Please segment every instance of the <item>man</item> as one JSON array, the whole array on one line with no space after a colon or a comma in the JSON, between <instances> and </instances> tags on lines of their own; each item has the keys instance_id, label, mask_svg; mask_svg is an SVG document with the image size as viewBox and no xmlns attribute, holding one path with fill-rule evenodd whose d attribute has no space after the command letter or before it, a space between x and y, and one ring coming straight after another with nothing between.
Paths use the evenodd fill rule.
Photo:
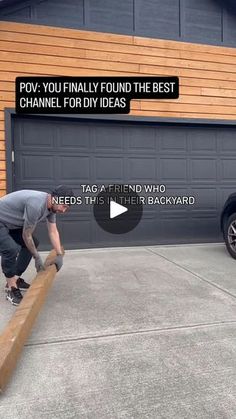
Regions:
<instances>
[{"instance_id":1,"label":"man","mask_svg":"<svg viewBox=\"0 0 236 419\"><path fill-rule=\"evenodd\" d=\"M69 209L68 198L73 197L73 191L69 188L61 185L49 194L45 192L30 190L21 190L6 195L0 199L0 250L2 270L6 278L6 298L14 305L19 305L23 297L21 291L28 289L30 285L25 282L21 276L28 266L32 257L35 259L35 267L38 272L45 269L42 259L37 250L39 242L32 234L38 222L46 219L49 237L53 247L57 255L54 262L58 270L63 266L63 258L59 234L56 223L56 213L63 213Z\"/></svg>"}]
</instances>

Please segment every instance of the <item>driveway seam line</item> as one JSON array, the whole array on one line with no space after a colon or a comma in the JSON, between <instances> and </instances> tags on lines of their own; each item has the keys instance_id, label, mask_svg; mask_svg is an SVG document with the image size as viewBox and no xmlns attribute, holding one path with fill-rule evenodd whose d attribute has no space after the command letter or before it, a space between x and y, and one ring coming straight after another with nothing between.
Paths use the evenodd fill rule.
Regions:
<instances>
[{"instance_id":1,"label":"driveway seam line","mask_svg":"<svg viewBox=\"0 0 236 419\"><path fill-rule=\"evenodd\" d=\"M224 321L209 323L202 323L184 326L176 326L163 328L151 329L142 330L131 332L121 332L119 333L90 336L79 337L75 338L61 339L57 339L50 341L45 341L28 343L23 346L27 347L31 347L43 345L48 345L62 343L67 343L80 341L91 340L106 338L120 337L125 336L140 335L152 333L172 332L173 331L193 329L202 328L207 327L222 326L228 325L236 323L236 320L227 320L229 321Z\"/></svg>"},{"instance_id":2,"label":"driveway seam line","mask_svg":"<svg viewBox=\"0 0 236 419\"><path fill-rule=\"evenodd\" d=\"M204 278L198 274L194 272L189 269L184 267L177 263L158 253L149 248L146 248L149 252L158 256L162 258L180 268L186 272L187 272L198 278L202 281L221 291L235 299L236 299L236 295L225 289L217 285L216 283L212 282L211 281Z\"/></svg>"}]
</instances>

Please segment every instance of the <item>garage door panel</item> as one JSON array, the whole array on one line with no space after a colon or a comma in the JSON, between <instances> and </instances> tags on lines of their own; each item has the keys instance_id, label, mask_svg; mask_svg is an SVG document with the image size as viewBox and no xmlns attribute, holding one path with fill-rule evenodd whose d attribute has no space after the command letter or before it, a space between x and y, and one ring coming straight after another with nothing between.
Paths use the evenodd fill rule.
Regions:
<instances>
[{"instance_id":1,"label":"garage door panel","mask_svg":"<svg viewBox=\"0 0 236 419\"><path fill-rule=\"evenodd\" d=\"M69 219L73 219L72 218L76 221L77 221L81 218L79 217L85 217L89 219L90 219L91 211L91 206L86 204L85 200L84 199L82 203L78 203L71 205L68 213L64 214L63 213L63 218L66 217L68 217ZM68 187L73 189L75 197L78 197L83 195L74 187L70 185L68 185ZM82 194L85 196L86 196L86 194Z\"/></svg>"},{"instance_id":2,"label":"garage door panel","mask_svg":"<svg viewBox=\"0 0 236 419\"><path fill-rule=\"evenodd\" d=\"M159 138L160 146L160 153L169 154L183 153L187 153L188 149L188 145L187 141L186 134L183 130L175 127L174 130L174 136L173 133L173 129L167 128L161 128L157 135L158 140Z\"/></svg>"},{"instance_id":3,"label":"garage door panel","mask_svg":"<svg viewBox=\"0 0 236 419\"><path fill-rule=\"evenodd\" d=\"M218 134L219 150L219 151L224 153L228 155L228 154L236 156L236 129L229 128L229 130L225 132L226 131L219 130ZM222 138L223 136L223 140L222 142Z\"/></svg>"},{"instance_id":4,"label":"garage door panel","mask_svg":"<svg viewBox=\"0 0 236 419\"><path fill-rule=\"evenodd\" d=\"M65 124L60 123L58 127L58 132L57 136L58 140L57 144L59 149L63 151L67 150L71 147L73 151L81 151L83 152L91 150L91 133L89 128L87 125L81 124L79 134L76 128L76 124L72 123L71 125Z\"/></svg>"},{"instance_id":5,"label":"garage door panel","mask_svg":"<svg viewBox=\"0 0 236 419\"><path fill-rule=\"evenodd\" d=\"M165 222L165 220L174 220L183 219L188 220L186 219L191 218L189 211L180 207L178 211L173 211L173 208L168 208L170 209L162 210L161 209L159 217L162 222Z\"/></svg>"},{"instance_id":6,"label":"garage door panel","mask_svg":"<svg viewBox=\"0 0 236 419\"><path fill-rule=\"evenodd\" d=\"M187 163L186 159L174 158L161 158L160 160L160 164L161 172L160 177L162 181L162 183L167 181L176 182L187 182L188 178L187 177Z\"/></svg>"},{"instance_id":7,"label":"garage door panel","mask_svg":"<svg viewBox=\"0 0 236 419\"><path fill-rule=\"evenodd\" d=\"M175 235L176 239L176 243L181 243L188 242L191 240L192 234L192 223L191 219L188 219L185 214L179 214L179 217L172 217L174 218L167 217L162 219L162 223L160 226L160 233L159 233L162 239L162 243L164 244L173 243L173 236Z\"/></svg>"},{"instance_id":8,"label":"garage door panel","mask_svg":"<svg viewBox=\"0 0 236 419\"><path fill-rule=\"evenodd\" d=\"M80 156L68 155L66 156L60 156L58 159L57 163L59 170L60 176L59 181L63 183L63 180L69 180L73 181L77 180L79 184L80 180L82 181L87 181L88 183L90 176L90 160L89 156Z\"/></svg>"},{"instance_id":9,"label":"garage door panel","mask_svg":"<svg viewBox=\"0 0 236 419\"><path fill-rule=\"evenodd\" d=\"M124 147L123 134L123 128L118 125L114 126L111 127L106 125L102 125L95 128L93 128L92 133L93 138L95 151L102 149L104 153L104 151L116 153L116 151L120 152L122 151Z\"/></svg>"},{"instance_id":10,"label":"garage door panel","mask_svg":"<svg viewBox=\"0 0 236 419\"><path fill-rule=\"evenodd\" d=\"M198 159L195 158L191 160L191 177L193 182L216 182L217 180L217 161L213 159L197 158Z\"/></svg>"},{"instance_id":11,"label":"garage door panel","mask_svg":"<svg viewBox=\"0 0 236 419\"><path fill-rule=\"evenodd\" d=\"M218 201L220 204L225 202L229 195L236 192L236 181L233 186L229 187L227 186L221 189L220 188L218 199Z\"/></svg>"},{"instance_id":12,"label":"garage door panel","mask_svg":"<svg viewBox=\"0 0 236 419\"><path fill-rule=\"evenodd\" d=\"M153 243L157 243L158 238L160 238L162 233L161 226L161 222L160 220L156 220L154 225L154 223L152 219L144 219L144 221L137 226L131 233L130 231L130 236L133 242L139 244L139 245L144 244Z\"/></svg>"},{"instance_id":13,"label":"garage door panel","mask_svg":"<svg viewBox=\"0 0 236 419\"><path fill-rule=\"evenodd\" d=\"M215 130L211 130L207 129L206 131L206 135L202 136L202 130L196 129L197 130L192 129L190 133L188 133L188 140L190 140L190 149L192 154L200 154L204 156L208 154L208 153L212 155L217 153L217 131Z\"/></svg>"},{"instance_id":14,"label":"garage door panel","mask_svg":"<svg viewBox=\"0 0 236 419\"><path fill-rule=\"evenodd\" d=\"M166 184L166 192L157 196L195 196L195 205L144 205L142 221L132 232L119 236L104 232L94 220L92 205L73 205L69 212L58 218L64 244L66 248L146 244L200 242L205 241L216 241L220 239L219 216L224 202L230 193L235 192L236 181L236 129L226 126L214 127L210 126L147 124L124 122L104 122L57 118L29 117L14 117L15 180L14 189L26 188L50 191L58 184L64 184L73 188L76 196L92 194L82 194L79 184L111 184L115 183L162 184ZM48 246L47 230L41 225L38 230L43 244ZM142 192L144 196L153 194Z\"/></svg>"},{"instance_id":15,"label":"garage door panel","mask_svg":"<svg viewBox=\"0 0 236 419\"><path fill-rule=\"evenodd\" d=\"M74 248L78 248L82 247L86 245L90 245L92 240L91 231L91 221L82 219L78 222L76 224L74 220L60 220L59 225L61 239L62 243L70 243L70 246Z\"/></svg>"},{"instance_id":16,"label":"garage door panel","mask_svg":"<svg viewBox=\"0 0 236 419\"><path fill-rule=\"evenodd\" d=\"M159 226L160 222L159 221L155 223L155 227L153 224L153 220L152 219L148 220L144 220L133 230L129 232L124 235L112 234L108 233L100 228L94 226L94 241L95 245L105 246L109 245L110 246L119 246L140 245L146 243L152 243L156 242L157 238L161 236L159 236L160 230ZM117 220L118 225L120 220Z\"/></svg>"},{"instance_id":17,"label":"garage door panel","mask_svg":"<svg viewBox=\"0 0 236 419\"><path fill-rule=\"evenodd\" d=\"M159 219L159 215L154 207L148 206L147 205L143 207L142 221L143 220L155 220Z\"/></svg>"},{"instance_id":18,"label":"garage door panel","mask_svg":"<svg viewBox=\"0 0 236 419\"><path fill-rule=\"evenodd\" d=\"M196 200L195 205L190 207L191 212L192 211L201 210L205 210L216 211L218 203L217 202L217 190L214 188L203 188L199 187L197 188L192 188L192 193Z\"/></svg>"},{"instance_id":19,"label":"garage door panel","mask_svg":"<svg viewBox=\"0 0 236 419\"><path fill-rule=\"evenodd\" d=\"M128 152L131 152L137 154L144 152L145 153L148 151L155 151L156 149L157 144L156 137L156 133L155 129L138 127L140 128L138 128L130 127L125 129L124 133L124 137L126 146Z\"/></svg>"},{"instance_id":20,"label":"garage door panel","mask_svg":"<svg viewBox=\"0 0 236 419\"><path fill-rule=\"evenodd\" d=\"M77 228L75 228L75 220L61 220L61 217L57 222L58 228L60 232L61 240L65 248L68 248L68 242L70 248L77 249L81 247L90 247L92 239L91 234L91 221L81 219L79 223L77 223ZM49 239L47 237L48 233L47 232L47 227L45 222L39 224L35 230L35 234L38 239L40 243L40 249L45 249L49 250L51 247Z\"/></svg>"},{"instance_id":21,"label":"garage door panel","mask_svg":"<svg viewBox=\"0 0 236 419\"><path fill-rule=\"evenodd\" d=\"M194 210L193 208L191 215L192 220L204 220L209 219L214 220L215 226L215 235L217 230L217 232L219 232L219 228L216 229L216 225L218 227L220 223L220 218L217 211L211 210ZM196 223L195 224L196 226ZM219 240L219 237L218 238Z\"/></svg>"},{"instance_id":22,"label":"garage door panel","mask_svg":"<svg viewBox=\"0 0 236 419\"><path fill-rule=\"evenodd\" d=\"M122 235L114 234L109 233L105 231L99 226L97 224L95 220L92 224L93 228L93 242L95 247L98 246L120 246L118 245L124 246L127 239L127 246L129 242L127 237Z\"/></svg>"},{"instance_id":23,"label":"garage door panel","mask_svg":"<svg viewBox=\"0 0 236 419\"><path fill-rule=\"evenodd\" d=\"M153 182L153 179L155 182L156 176L156 170L157 166L156 159L154 158L145 158L147 157L140 158L137 157L133 158L129 158L128 161L128 171L129 181L135 182L144 181L149 182L147 181Z\"/></svg>"},{"instance_id":24,"label":"garage door panel","mask_svg":"<svg viewBox=\"0 0 236 419\"><path fill-rule=\"evenodd\" d=\"M198 216L194 219L185 217L177 219L167 219L163 220L161 235L162 241L163 244L174 243L194 243L209 242L209 237L214 237L216 241L221 239L219 230L220 229L216 230L216 223L218 223L218 219L215 217L209 217L204 213L202 218L198 218ZM173 239L174 234L176 238L174 241Z\"/></svg>"},{"instance_id":25,"label":"garage door panel","mask_svg":"<svg viewBox=\"0 0 236 419\"><path fill-rule=\"evenodd\" d=\"M91 212L90 205L82 204L84 205L72 205L69 210L68 213L68 217L67 214L63 214L63 218L67 219L72 220L78 223L81 220L90 220L91 216Z\"/></svg>"},{"instance_id":26,"label":"garage door panel","mask_svg":"<svg viewBox=\"0 0 236 419\"><path fill-rule=\"evenodd\" d=\"M98 156L100 157L95 157L94 161L95 167L95 174L96 178L98 181L107 182L113 181L117 183L118 182L119 182L123 183L124 173L124 162L122 156L118 157L108 156Z\"/></svg>"},{"instance_id":27,"label":"garage door panel","mask_svg":"<svg viewBox=\"0 0 236 419\"><path fill-rule=\"evenodd\" d=\"M161 216L164 216L166 212L170 216L174 215L173 216L178 213L184 213L186 214L189 210L190 206L174 203L175 201L171 199L179 197L182 199L183 197L187 197L191 195L191 193L188 187L186 186L187 187L169 186L169 184L166 192L161 194L161 193L157 194L160 200L161 203L163 199L167 199L166 204L162 204L156 205L156 211L159 211ZM173 203L168 203L168 201L169 197Z\"/></svg>"},{"instance_id":28,"label":"garage door panel","mask_svg":"<svg viewBox=\"0 0 236 419\"><path fill-rule=\"evenodd\" d=\"M28 151L33 150L36 148L46 151L47 150L52 150L54 146L54 134L55 130L54 125L55 124L49 123L42 124L39 120L35 124L35 119L27 121L24 121L22 125L18 124L14 125L14 135L17 140L14 145L15 150L22 150L27 149Z\"/></svg>"},{"instance_id":29,"label":"garage door panel","mask_svg":"<svg viewBox=\"0 0 236 419\"><path fill-rule=\"evenodd\" d=\"M221 178L223 182L234 182L235 185L236 181L236 163L235 159L224 159L224 157L221 161L221 168L222 172L221 174Z\"/></svg>"},{"instance_id":30,"label":"garage door panel","mask_svg":"<svg viewBox=\"0 0 236 419\"><path fill-rule=\"evenodd\" d=\"M198 214L194 220L194 227L192 223L189 228L190 237L192 237L191 242L194 238L194 241L201 243L202 242L209 242L209 237L214 237L216 242L217 241L222 241L222 236L220 230L221 229L216 229L216 225L220 224L219 223L219 219L218 217L210 216L205 215L207 214L202 214L201 218Z\"/></svg>"},{"instance_id":31,"label":"garage door panel","mask_svg":"<svg viewBox=\"0 0 236 419\"><path fill-rule=\"evenodd\" d=\"M39 157L34 155L27 154L21 156L21 160L18 163L18 167L17 167L20 177L25 180L23 181L33 183L36 179L39 183L44 182L52 182L54 178L54 163L53 156L49 155L40 156L40 165L39 162Z\"/></svg>"}]
</instances>

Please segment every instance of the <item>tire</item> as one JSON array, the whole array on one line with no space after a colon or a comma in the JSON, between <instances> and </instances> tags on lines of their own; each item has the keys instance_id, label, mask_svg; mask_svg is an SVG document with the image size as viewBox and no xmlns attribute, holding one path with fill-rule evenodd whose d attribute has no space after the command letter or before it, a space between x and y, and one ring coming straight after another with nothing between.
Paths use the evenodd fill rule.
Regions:
<instances>
[{"instance_id":1,"label":"tire","mask_svg":"<svg viewBox=\"0 0 236 419\"><path fill-rule=\"evenodd\" d=\"M227 249L232 258L236 259L236 213L232 213L224 222L223 227L223 234L226 246Z\"/></svg>"}]
</instances>

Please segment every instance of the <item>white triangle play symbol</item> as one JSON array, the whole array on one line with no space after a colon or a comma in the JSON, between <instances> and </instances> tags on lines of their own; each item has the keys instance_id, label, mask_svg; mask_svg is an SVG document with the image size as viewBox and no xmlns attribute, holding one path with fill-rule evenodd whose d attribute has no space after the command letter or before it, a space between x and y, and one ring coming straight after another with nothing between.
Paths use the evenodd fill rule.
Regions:
<instances>
[{"instance_id":1,"label":"white triangle play symbol","mask_svg":"<svg viewBox=\"0 0 236 419\"><path fill-rule=\"evenodd\" d=\"M125 207L119 204L112 200L110 200L110 219L114 218L128 211L129 210Z\"/></svg>"}]
</instances>

